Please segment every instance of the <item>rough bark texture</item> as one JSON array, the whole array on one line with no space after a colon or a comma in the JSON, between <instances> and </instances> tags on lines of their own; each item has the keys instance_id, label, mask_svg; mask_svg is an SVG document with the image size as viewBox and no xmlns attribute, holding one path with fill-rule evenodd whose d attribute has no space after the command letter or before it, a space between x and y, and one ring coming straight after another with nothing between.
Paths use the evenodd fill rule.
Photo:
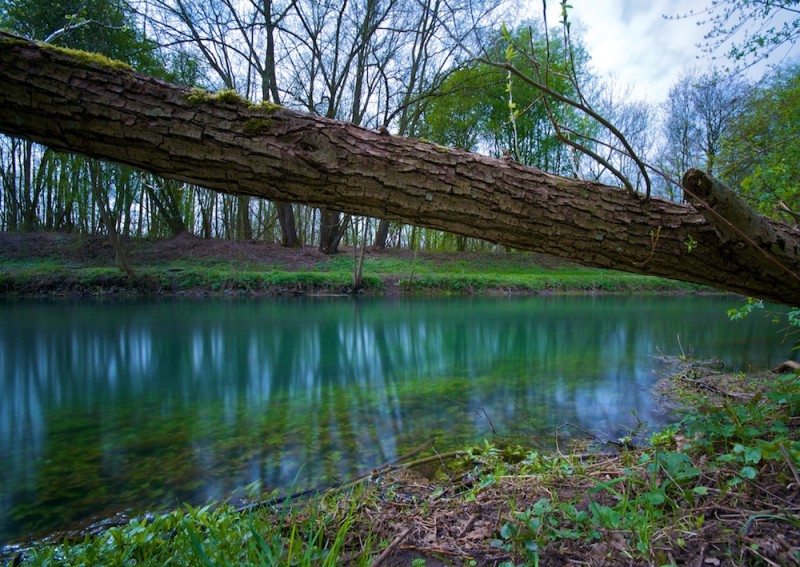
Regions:
<instances>
[{"instance_id":1,"label":"rough bark texture","mask_svg":"<svg viewBox=\"0 0 800 567\"><path fill-rule=\"evenodd\" d=\"M250 106L244 102L192 98L186 89L70 53L0 33L0 132L31 139L58 149L122 163L231 194L259 196L282 202L297 202L450 231L523 249L551 254L587 265L685 280L792 305L800 305L798 246L792 229L773 220L759 219L773 230L783 258L777 263L737 236L724 235L694 207L655 199L644 203L623 189L551 175L507 160L499 160L414 140L390 136L348 124L283 109ZM768 251L774 247L772 242L762 242Z\"/></svg>"},{"instance_id":2,"label":"rough bark texture","mask_svg":"<svg viewBox=\"0 0 800 567\"><path fill-rule=\"evenodd\" d=\"M728 254L735 255L746 258L755 265L769 263L778 268L783 268L787 277L796 279L797 252L800 248L800 236L797 231L785 231L781 225L775 225L759 214L730 189L700 170L690 169L684 176L682 181L685 197L716 230L721 248L728 249Z\"/></svg>"}]
</instances>

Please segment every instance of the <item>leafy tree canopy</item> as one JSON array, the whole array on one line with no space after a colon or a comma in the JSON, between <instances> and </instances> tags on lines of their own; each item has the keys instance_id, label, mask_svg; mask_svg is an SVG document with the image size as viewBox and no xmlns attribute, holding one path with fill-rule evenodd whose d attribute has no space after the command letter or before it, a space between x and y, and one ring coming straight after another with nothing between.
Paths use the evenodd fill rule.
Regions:
<instances>
[{"instance_id":1,"label":"leafy tree canopy","mask_svg":"<svg viewBox=\"0 0 800 567\"><path fill-rule=\"evenodd\" d=\"M47 2L40 0L11 0L0 13L0 27L20 35L41 41L46 40L56 45L98 53L129 64L140 72L183 84L196 84L202 73L196 60L182 53L174 54L168 58L161 56L157 43L145 37L137 25L135 14L126 2L119 0L54 0Z\"/></svg>"},{"instance_id":2,"label":"leafy tree canopy","mask_svg":"<svg viewBox=\"0 0 800 567\"><path fill-rule=\"evenodd\" d=\"M567 106L551 101L546 104L541 93L537 89L497 67L476 61L453 72L443 84L440 96L430 103L424 115L423 136L439 143L499 156L507 152L518 161L553 173L574 174L573 152L558 140L552 121L586 129L585 121L578 119L576 112ZM568 75L571 70L583 84L593 81L587 68L588 57L581 45L572 47L572 61L566 56L562 33L552 31L549 46L542 28L529 24L507 34L498 31L491 40L488 58L495 60L508 60L527 75L545 77L549 88L572 98L579 97ZM524 52L518 51L510 45L524 46Z\"/></svg>"},{"instance_id":3,"label":"leafy tree canopy","mask_svg":"<svg viewBox=\"0 0 800 567\"><path fill-rule=\"evenodd\" d=\"M795 211L794 220L799 220L796 211L800 211L800 64L785 68L778 69L764 79L752 92L745 104L745 110L738 115L731 126L731 131L725 142L723 159L726 165L721 173L723 177L734 182L741 188L741 192L754 204L760 213L771 216Z\"/></svg>"}]
</instances>

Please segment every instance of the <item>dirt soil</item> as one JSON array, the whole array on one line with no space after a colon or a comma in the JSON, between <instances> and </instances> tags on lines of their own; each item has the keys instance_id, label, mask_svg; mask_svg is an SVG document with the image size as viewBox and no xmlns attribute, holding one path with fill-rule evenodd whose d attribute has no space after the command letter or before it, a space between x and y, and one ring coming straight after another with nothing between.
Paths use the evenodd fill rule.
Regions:
<instances>
[{"instance_id":1,"label":"dirt soil","mask_svg":"<svg viewBox=\"0 0 800 567\"><path fill-rule=\"evenodd\" d=\"M194 259L201 260L218 259L234 262L258 264L279 264L295 270L309 269L326 258L315 248L289 249L276 244L257 241L233 241L218 239L202 239L189 234L183 234L173 238L155 240L123 239L123 245L132 264L155 264ZM50 232L19 233L15 232L0 232L0 255L11 260L21 260L37 258L57 258L68 263L95 265L114 265L114 252L107 236L99 235L79 235Z\"/></svg>"},{"instance_id":2,"label":"dirt soil","mask_svg":"<svg viewBox=\"0 0 800 567\"><path fill-rule=\"evenodd\" d=\"M204 239L185 233L172 238L155 240L143 239L123 239L123 246L133 265L163 264L183 260L220 260L253 265L278 265L286 271L299 271L308 270L331 258L319 252L317 247L287 248L275 243L252 240L236 241L217 239ZM107 235L82 235L51 232L37 232L25 233L0 231L0 256L12 260L55 258L68 263L99 266L114 265L115 255ZM417 258L439 263L462 261L477 261L492 253L452 252L440 253L420 252ZM553 268L570 264L554 257L529 253L525 257L532 264L548 268ZM367 250L366 257L401 258L410 259L414 254L410 250L390 248L382 251ZM339 254L353 254L351 249L343 248Z\"/></svg>"}]
</instances>

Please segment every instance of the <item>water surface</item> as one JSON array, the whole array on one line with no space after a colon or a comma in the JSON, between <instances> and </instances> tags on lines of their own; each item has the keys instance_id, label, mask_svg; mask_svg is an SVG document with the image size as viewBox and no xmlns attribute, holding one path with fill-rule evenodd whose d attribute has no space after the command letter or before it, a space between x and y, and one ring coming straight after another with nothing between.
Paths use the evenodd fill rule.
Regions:
<instances>
[{"instance_id":1,"label":"water surface","mask_svg":"<svg viewBox=\"0 0 800 567\"><path fill-rule=\"evenodd\" d=\"M0 302L0 456L0 543L124 510L135 511L222 498L257 481L266 489L290 490L339 480L388 461L433 437L439 451L497 435L548 443L555 428L566 422L602 436L619 436L636 426L637 418L658 426L668 418L657 413L648 394L659 366L653 355L692 352L699 357L718 356L735 369L774 364L790 354L776 327L758 315L732 325L724 313L742 300L724 297L609 297L578 297L386 299L318 298L43 302Z\"/></svg>"}]
</instances>

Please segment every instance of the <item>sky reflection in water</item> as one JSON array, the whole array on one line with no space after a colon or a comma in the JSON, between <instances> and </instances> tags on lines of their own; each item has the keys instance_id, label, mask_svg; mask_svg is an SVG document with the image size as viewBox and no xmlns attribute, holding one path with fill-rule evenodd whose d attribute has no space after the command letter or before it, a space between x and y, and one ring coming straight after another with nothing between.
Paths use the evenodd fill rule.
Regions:
<instances>
[{"instance_id":1,"label":"sky reflection in water","mask_svg":"<svg viewBox=\"0 0 800 567\"><path fill-rule=\"evenodd\" d=\"M654 354L679 354L678 341L699 356L719 356L735 368L776 363L790 354L790 346L780 344L778 328L759 316L731 325L724 310L741 302L737 298L536 297L530 298L375 299L315 298L99 302L0 302L0 367L3 391L0 403L0 544L33 530L52 529L97 515L227 497L234 490L259 480L267 489L309 486L341 479L389 460L434 436L439 450L490 437L488 417L498 434L551 439L554 428L567 421L601 435L618 436L637 423L632 413L654 425L664 422L651 405L648 389L656 379Z\"/></svg>"}]
</instances>

